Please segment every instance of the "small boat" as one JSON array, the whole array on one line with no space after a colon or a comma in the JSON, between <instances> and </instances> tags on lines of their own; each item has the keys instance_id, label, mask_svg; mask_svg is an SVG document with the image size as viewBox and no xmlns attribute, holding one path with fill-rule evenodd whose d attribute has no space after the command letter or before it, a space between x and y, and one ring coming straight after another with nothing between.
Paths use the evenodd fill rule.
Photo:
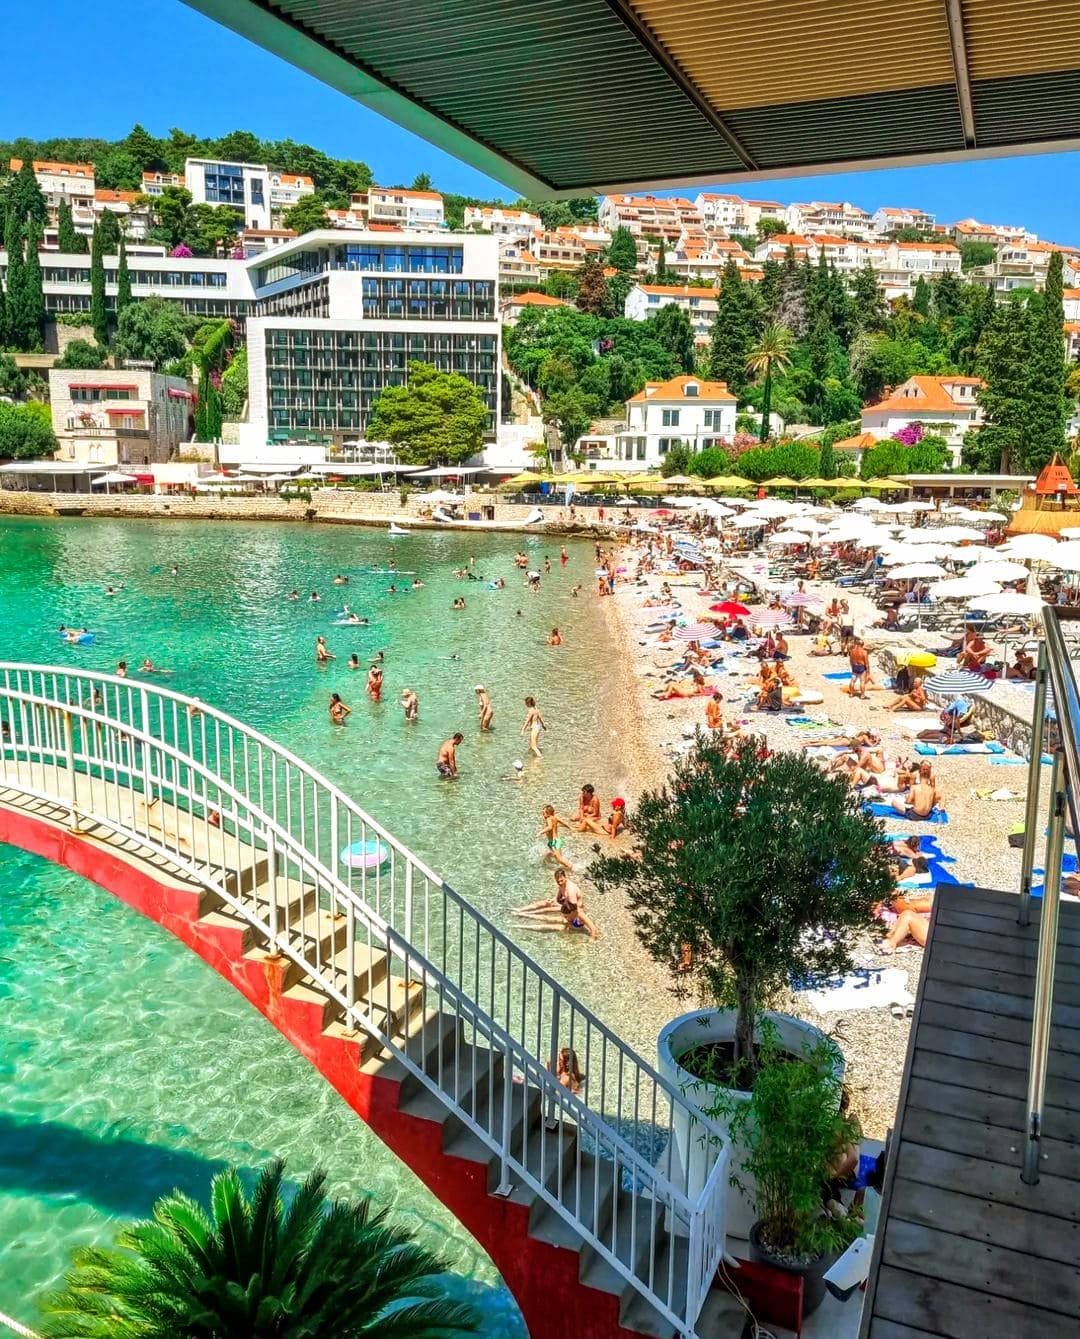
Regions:
<instances>
[{"instance_id":1,"label":"small boat","mask_svg":"<svg viewBox=\"0 0 1080 1339\"><path fill-rule=\"evenodd\" d=\"M389 525L389 535L408 537L412 532L399 526L395 523L391 522Z\"/></svg>"}]
</instances>

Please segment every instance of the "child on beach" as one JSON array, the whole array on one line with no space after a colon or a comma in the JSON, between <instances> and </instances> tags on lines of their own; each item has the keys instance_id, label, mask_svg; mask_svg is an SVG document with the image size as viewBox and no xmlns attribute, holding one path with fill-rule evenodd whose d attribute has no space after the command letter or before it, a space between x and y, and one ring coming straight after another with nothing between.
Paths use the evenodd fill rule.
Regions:
<instances>
[{"instance_id":1,"label":"child on beach","mask_svg":"<svg viewBox=\"0 0 1080 1339\"><path fill-rule=\"evenodd\" d=\"M543 826L536 836L546 837L547 854L555 863L568 870L573 870L573 865L562 853L564 839L558 835L560 827L565 827L569 832L571 825L557 815L553 805L547 804L542 811Z\"/></svg>"}]
</instances>

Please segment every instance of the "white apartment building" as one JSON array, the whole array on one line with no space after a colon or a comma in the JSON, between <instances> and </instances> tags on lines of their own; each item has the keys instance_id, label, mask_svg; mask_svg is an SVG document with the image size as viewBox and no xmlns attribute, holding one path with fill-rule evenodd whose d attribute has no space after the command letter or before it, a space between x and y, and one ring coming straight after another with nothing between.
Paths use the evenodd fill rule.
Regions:
<instances>
[{"instance_id":1,"label":"white apartment building","mask_svg":"<svg viewBox=\"0 0 1080 1339\"><path fill-rule=\"evenodd\" d=\"M1051 257L1058 248L1048 243L1018 241L999 244L994 261L988 265L973 268L968 274L968 279L989 287L998 298L1018 289L1040 289L1044 287Z\"/></svg>"},{"instance_id":2,"label":"white apartment building","mask_svg":"<svg viewBox=\"0 0 1080 1339\"><path fill-rule=\"evenodd\" d=\"M488 408L490 439L495 439L499 406L501 335L498 307L498 241L492 236L470 233L427 235L407 232L324 230L306 234L242 264L253 300L247 327L249 374L249 421L241 426L241 446L252 450L300 438L339 443L362 439L374 399L384 387L407 383L409 361L421 361L464 375L480 388Z\"/></svg>"},{"instance_id":3,"label":"white apartment building","mask_svg":"<svg viewBox=\"0 0 1080 1339\"><path fill-rule=\"evenodd\" d=\"M912 228L927 232L934 230L936 220L934 215L920 209L897 207L879 207L870 218L876 232L882 235L887 235L899 230Z\"/></svg>"},{"instance_id":4,"label":"white apartment building","mask_svg":"<svg viewBox=\"0 0 1080 1339\"><path fill-rule=\"evenodd\" d=\"M704 228L709 231L734 232L743 232L746 228L746 203L740 196L729 194L699 193L693 204L702 219Z\"/></svg>"},{"instance_id":5,"label":"white apartment building","mask_svg":"<svg viewBox=\"0 0 1080 1339\"><path fill-rule=\"evenodd\" d=\"M543 222L539 215L523 210L508 207L466 206L464 210L464 225L466 229L477 229L489 232L496 236L529 241L535 233L543 231Z\"/></svg>"},{"instance_id":6,"label":"white apartment building","mask_svg":"<svg viewBox=\"0 0 1080 1339\"><path fill-rule=\"evenodd\" d=\"M861 412L862 429L879 441L893 437L897 431L916 422L922 423L928 434L941 435L953 453L953 467L958 466L965 434L982 423L982 411L978 401L978 391L986 384L978 378L955 376L948 377L914 376L894 388L877 404L865 406Z\"/></svg>"},{"instance_id":7,"label":"white apartment building","mask_svg":"<svg viewBox=\"0 0 1080 1339\"><path fill-rule=\"evenodd\" d=\"M142 193L149 196L161 196L165 187L184 188L186 184L184 174L155 171L142 173Z\"/></svg>"},{"instance_id":8,"label":"white apartment building","mask_svg":"<svg viewBox=\"0 0 1080 1339\"><path fill-rule=\"evenodd\" d=\"M588 256L597 253L598 248L589 248L576 231L570 228L559 228L554 231L537 234L528 250L537 262L541 275L555 270L567 272L578 270Z\"/></svg>"},{"instance_id":9,"label":"white apartment building","mask_svg":"<svg viewBox=\"0 0 1080 1339\"><path fill-rule=\"evenodd\" d=\"M995 244L1037 242L1037 236L1024 228L1016 225L983 224L971 217L954 223L950 228L957 244L967 241L981 241Z\"/></svg>"},{"instance_id":10,"label":"white apartment building","mask_svg":"<svg viewBox=\"0 0 1080 1339\"><path fill-rule=\"evenodd\" d=\"M434 191L420 191L401 188L388 188L372 185L368 191L354 194L350 200L351 206L365 210L365 220L368 225L385 225L404 230L429 230L445 228L444 202L441 194Z\"/></svg>"},{"instance_id":11,"label":"white apartment building","mask_svg":"<svg viewBox=\"0 0 1080 1339\"><path fill-rule=\"evenodd\" d=\"M958 248L949 242L894 242L848 239L825 234L808 235L776 234L755 249L754 258L761 263L767 260L783 261L789 245L800 260L805 257L815 264L822 255L837 271L851 275L869 263L878 274L882 285L907 293L920 275L930 279L944 272L961 273L961 257Z\"/></svg>"},{"instance_id":12,"label":"white apartment building","mask_svg":"<svg viewBox=\"0 0 1080 1339\"><path fill-rule=\"evenodd\" d=\"M748 199L743 201L743 229L747 234L756 232L759 223L762 219L785 220L785 206L779 202L766 200L752 200Z\"/></svg>"},{"instance_id":13,"label":"white apartment building","mask_svg":"<svg viewBox=\"0 0 1080 1339\"><path fill-rule=\"evenodd\" d=\"M206 203L212 205L229 205L238 213L245 227L257 229L269 229L272 225L269 186L269 168L265 165L225 162L208 159L188 158L185 163L185 186L191 192L193 203Z\"/></svg>"},{"instance_id":14,"label":"white apartment building","mask_svg":"<svg viewBox=\"0 0 1080 1339\"><path fill-rule=\"evenodd\" d=\"M326 211L332 226L344 229L363 229L366 225L366 209L358 207L351 207L347 209L330 209Z\"/></svg>"},{"instance_id":15,"label":"white apartment building","mask_svg":"<svg viewBox=\"0 0 1080 1339\"><path fill-rule=\"evenodd\" d=\"M1071 360L1080 359L1080 288L1065 288L1063 292L1064 326L1067 357Z\"/></svg>"},{"instance_id":16,"label":"white apartment building","mask_svg":"<svg viewBox=\"0 0 1080 1339\"><path fill-rule=\"evenodd\" d=\"M684 280L695 279L715 283L730 260L734 260L741 269L752 265L751 257L735 242L715 237L700 246L694 243L679 243L673 251L667 252L665 260L667 269L672 275Z\"/></svg>"},{"instance_id":17,"label":"white apartment building","mask_svg":"<svg viewBox=\"0 0 1080 1339\"><path fill-rule=\"evenodd\" d=\"M652 196L611 195L602 197L598 209L598 222L610 235L619 227L625 227L636 236L657 236L672 242L677 240L685 227L703 227L703 218L690 200L679 197L663 198Z\"/></svg>"},{"instance_id":18,"label":"white apartment building","mask_svg":"<svg viewBox=\"0 0 1080 1339\"><path fill-rule=\"evenodd\" d=\"M270 191L270 207L273 212L283 212L291 208L303 198L314 194L315 190L313 179L307 175L271 171L269 175Z\"/></svg>"},{"instance_id":19,"label":"white apartment building","mask_svg":"<svg viewBox=\"0 0 1080 1339\"><path fill-rule=\"evenodd\" d=\"M95 169L93 163L73 163L42 161L32 161L31 165L38 185L44 195L50 210L55 210L63 199L72 205L92 202L95 190ZM22 159L12 158L9 163L10 170L17 173L22 167Z\"/></svg>"},{"instance_id":20,"label":"white apartment building","mask_svg":"<svg viewBox=\"0 0 1080 1339\"><path fill-rule=\"evenodd\" d=\"M624 306L625 318L641 321L649 319L666 306L673 305L686 312L689 317L697 344L708 344L712 322L717 310L718 298L716 289L637 283L629 291Z\"/></svg>"},{"instance_id":21,"label":"white apartment building","mask_svg":"<svg viewBox=\"0 0 1080 1339\"><path fill-rule=\"evenodd\" d=\"M522 283L537 284L543 276L539 260L532 250L530 240L505 236L497 238L499 259L499 283L518 287Z\"/></svg>"},{"instance_id":22,"label":"white apartment building","mask_svg":"<svg viewBox=\"0 0 1080 1339\"><path fill-rule=\"evenodd\" d=\"M145 470L149 465L168 461L189 437L195 397L186 380L146 370L122 370L82 371L51 369L48 374L52 423L59 445L55 460Z\"/></svg>"},{"instance_id":23,"label":"white apartment building","mask_svg":"<svg viewBox=\"0 0 1080 1339\"><path fill-rule=\"evenodd\" d=\"M870 215L864 210L848 202L831 202L814 201L807 203L794 202L787 206L785 216L792 233L819 233L842 234L859 238L870 238L875 231Z\"/></svg>"},{"instance_id":24,"label":"white apartment building","mask_svg":"<svg viewBox=\"0 0 1080 1339\"><path fill-rule=\"evenodd\" d=\"M612 465L619 470L645 470L658 467L672 446L685 445L694 452L731 440L734 436L737 400L724 383L707 381L692 375L683 375L662 383L648 382L641 392L626 401L626 426L614 436Z\"/></svg>"}]
</instances>

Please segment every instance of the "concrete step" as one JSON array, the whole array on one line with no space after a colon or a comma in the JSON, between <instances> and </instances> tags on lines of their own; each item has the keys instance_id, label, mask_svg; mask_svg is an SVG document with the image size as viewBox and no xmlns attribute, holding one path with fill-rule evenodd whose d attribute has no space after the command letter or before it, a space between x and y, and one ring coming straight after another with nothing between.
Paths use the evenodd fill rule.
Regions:
<instances>
[{"instance_id":1,"label":"concrete step","mask_svg":"<svg viewBox=\"0 0 1080 1339\"><path fill-rule=\"evenodd\" d=\"M558 1200L574 1218L602 1240L609 1227L615 1190L616 1172L614 1163L583 1150L575 1132L574 1142L564 1151L560 1177L558 1164L554 1170L555 1176L553 1190ZM529 1235L539 1240L569 1249L580 1250L582 1242L578 1231L555 1208L539 1199L530 1218Z\"/></svg>"},{"instance_id":2,"label":"concrete step","mask_svg":"<svg viewBox=\"0 0 1080 1339\"><path fill-rule=\"evenodd\" d=\"M688 1240L684 1236L664 1232L662 1240L658 1240L653 1268L654 1292L665 1299L676 1314L680 1314L686 1298L686 1274L689 1251ZM652 1339L672 1339L676 1332L675 1327L665 1318L631 1284L626 1284L621 1300L620 1321L624 1327ZM732 1334L739 1335L742 1331L735 1329Z\"/></svg>"},{"instance_id":3,"label":"concrete step","mask_svg":"<svg viewBox=\"0 0 1080 1339\"><path fill-rule=\"evenodd\" d=\"M236 939L230 942L230 951L239 956L261 950L266 941L261 933L245 919L224 905L220 910L211 911L199 917L198 924L216 935L228 936L235 935Z\"/></svg>"},{"instance_id":4,"label":"concrete step","mask_svg":"<svg viewBox=\"0 0 1080 1339\"><path fill-rule=\"evenodd\" d=\"M641 1278L648 1279L648 1259L654 1248L658 1249L665 1239L662 1208L650 1197L639 1195L635 1203L629 1192L620 1187L615 1195L611 1218L601 1240L603 1244L621 1261L636 1271ZM579 1276L582 1282L600 1290L622 1297L628 1287L626 1281L596 1248L586 1244L582 1250Z\"/></svg>"},{"instance_id":5,"label":"concrete step","mask_svg":"<svg viewBox=\"0 0 1080 1339\"><path fill-rule=\"evenodd\" d=\"M271 906L276 904L276 924L281 931L304 918L318 908L318 892L314 886L289 877L278 875L271 884L268 877L239 893L239 900L251 909L266 925L271 923Z\"/></svg>"},{"instance_id":6,"label":"concrete step","mask_svg":"<svg viewBox=\"0 0 1080 1339\"><path fill-rule=\"evenodd\" d=\"M413 1014L395 1040L413 1062L419 1064L434 1064L434 1056L440 1051L444 1057L452 1055L461 1035L460 1022L456 1017L438 1009L426 1007ZM388 1050L384 1049L364 1057L361 1068L366 1075L388 1079L401 1084L412 1072Z\"/></svg>"},{"instance_id":7,"label":"concrete step","mask_svg":"<svg viewBox=\"0 0 1080 1339\"><path fill-rule=\"evenodd\" d=\"M389 990L380 987L374 1000L368 1000L362 1003L368 1017L380 1032L392 1036L401 1033L407 1023L423 1010L424 992L419 986L407 986L403 980L394 977L389 986ZM336 1000L329 1000L323 1028L325 1035L340 1037L356 1041L361 1049L361 1062L377 1054L380 1048L379 1040L363 1029L347 1023Z\"/></svg>"},{"instance_id":8,"label":"concrete step","mask_svg":"<svg viewBox=\"0 0 1080 1339\"><path fill-rule=\"evenodd\" d=\"M477 1045L459 1040L451 1053L431 1051L423 1063L423 1070L449 1099L472 1117L478 1112L492 1090L501 1090L501 1078L503 1070L503 1056L482 1045ZM401 1098L403 1105L413 1095L421 1091L430 1091L417 1075L410 1073L402 1083Z\"/></svg>"}]
</instances>

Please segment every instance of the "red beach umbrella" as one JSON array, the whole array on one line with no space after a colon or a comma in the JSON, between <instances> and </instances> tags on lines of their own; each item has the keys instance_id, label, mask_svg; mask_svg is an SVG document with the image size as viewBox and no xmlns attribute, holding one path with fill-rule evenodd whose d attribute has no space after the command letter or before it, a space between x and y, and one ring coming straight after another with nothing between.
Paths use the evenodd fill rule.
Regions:
<instances>
[{"instance_id":1,"label":"red beach umbrella","mask_svg":"<svg viewBox=\"0 0 1080 1339\"><path fill-rule=\"evenodd\" d=\"M709 606L710 611L719 614L726 614L732 617L744 617L750 614L749 608L738 602L733 600L726 600L719 603L713 604Z\"/></svg>"}]
</instances>

